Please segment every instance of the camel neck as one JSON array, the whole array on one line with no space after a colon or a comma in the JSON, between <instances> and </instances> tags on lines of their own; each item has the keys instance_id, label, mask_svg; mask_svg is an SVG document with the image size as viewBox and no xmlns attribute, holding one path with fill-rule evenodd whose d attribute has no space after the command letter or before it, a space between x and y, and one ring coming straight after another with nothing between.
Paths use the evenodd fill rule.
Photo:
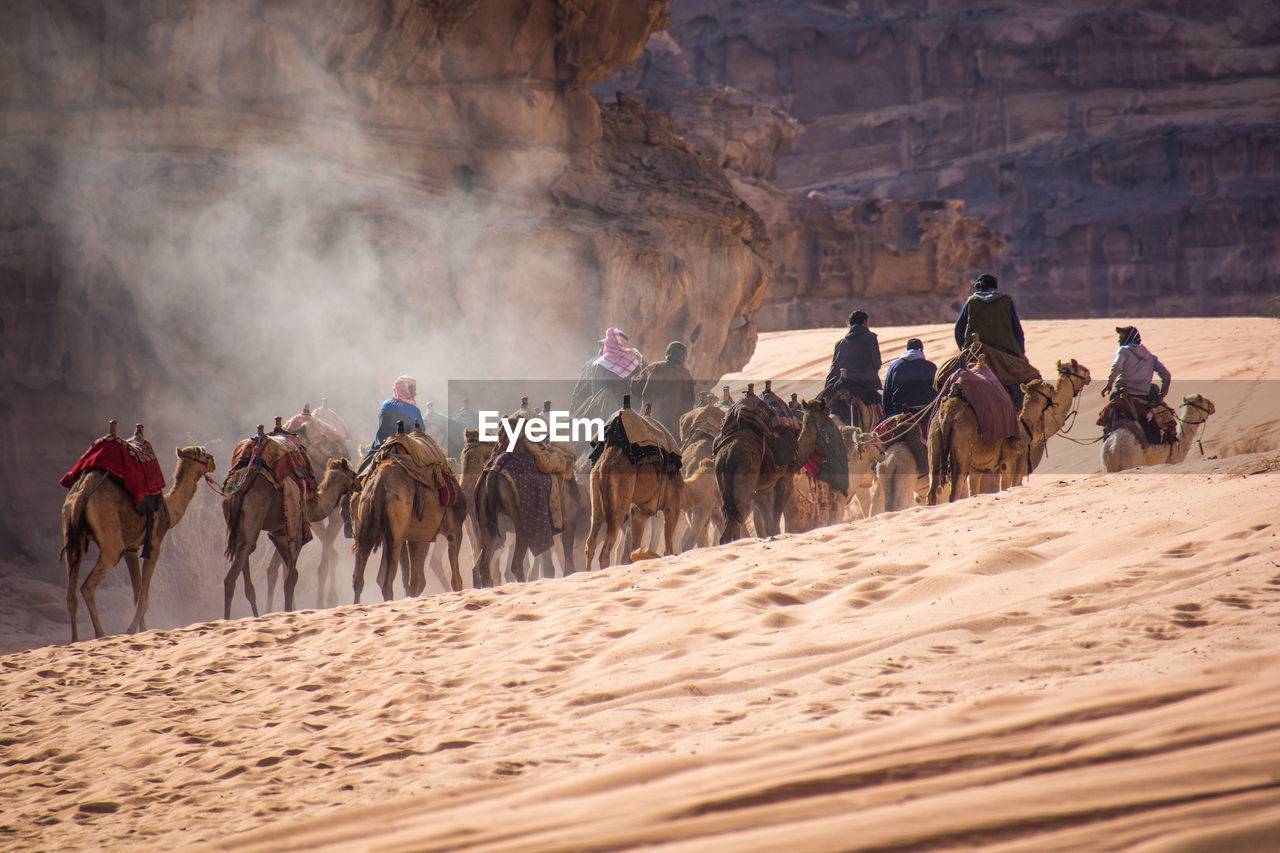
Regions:
<instances>
[{"instance_id":1,"label":"camel neck","mask_svg":"<svg viewBox=\"0 0 1280 853\"><path fill-rule=\"evenodd\" d=\"M173 485L165 495L165 502L169 515L169 527L176 526L182 519L193 498L199 482L200 474L195 468L195 464L191 460L183 458L179 462L174 473Z\"/></svg>"}]
</instances>

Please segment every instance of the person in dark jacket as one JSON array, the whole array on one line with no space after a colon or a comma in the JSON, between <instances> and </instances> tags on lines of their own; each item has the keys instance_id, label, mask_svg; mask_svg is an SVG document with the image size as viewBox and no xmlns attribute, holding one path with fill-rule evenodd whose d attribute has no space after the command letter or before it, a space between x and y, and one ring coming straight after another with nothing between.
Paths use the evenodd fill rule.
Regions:
<instances>
[{"instance_id":1,"label":"person in dark jacket","mask_svg":"<svg viewBox=\"0 0 1280 853\"><path fill-rule=\"evenodd\" d=\"M1021 404L1023 395L1020 383L1039 377L1039 373L1026 359L1025 336L1012 298L998 289L998 281L994 275L982 274L973 283L973 292L965 303L955 325L955 341L962 351L977 337L986 355L990 367L1009 393L1017 409Z\"/></svg>"},{"instance_id":2,"label":"person in dark jacket","mask_svg":"<svg viewBox=\"0 0 1280 853\"><path fill-rule=\"evenodd\" d=\"M694 379L685 365L688 351L687 347L682 341L672 341L666 348L663 361L647 365L639 371L633 383L633 391L642 401L652 403L652 415L675 436L679 435L679 417L692 409L698 401Z\"/></svg>"},{"instance_id":3,"label":"person in dark jacket","mask_svg":"<svg viewBox=\"0 0 1280 853\"><path fill-rule=\"evenodd\" d=\"M886 416L912 413L927 407L933 400L936 393L933 388L933 383L938 367L924 357L922 340L912 337L907 343L905 353L889 365L884 384L884 408Z\"/></svg>"},{"instance_id":4,"label":"person in dark jacket","mask_svg":"<svg viewBox=\"0 0 1280 853\"><path fill-rule=\"evenodd\" d=\"M869 317L865 311L857 310L849 316L849 331L836 344L830 369L825 385L828 398L833 400L832 410L846 425L850 423L850 413L847 406L838 402L841 390L856 397L869 407L874 408L881 406L879 370L882 364L878 338L868 327ZM841 369L846 372L841 379Z\"/></svg>"}]
</instances>

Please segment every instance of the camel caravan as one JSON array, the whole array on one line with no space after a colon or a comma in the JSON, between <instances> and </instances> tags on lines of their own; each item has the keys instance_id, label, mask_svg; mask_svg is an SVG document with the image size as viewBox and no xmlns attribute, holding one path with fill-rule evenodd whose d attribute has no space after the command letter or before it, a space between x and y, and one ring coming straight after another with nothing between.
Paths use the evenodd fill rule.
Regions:
<instances>
[{"instance_id":1,"label":"camel caravan","mask_svg":"<svg viewBox=\"0 0 1280 853\"><path fill-rule=\"evenodd\" d=\"M402 375L381 408L376 440L352 456L350 430L326 402L236 443L221 484L212 479L216 461L203 447L179 447L169 489L141 424L127 441L117 434L115 420L61 481L68 491L62 510L72 641L77 641L77 598L83 598L97 638L104 635L94 590L123 557L132 583L134 610L128 631L144 631L149 589L166 536L182 519L202 479L219 495L225 525L224 617L229 619L238 582L254 616L260 613L249 560L264 532L274 551L267 569L267 611L282 572L284 609L295 608L300 556L309 541L317 539L316 607L335 606L334 578L349 540L353 604L360 604L369 561L377 551L375 583L384 601L395 597L397 576L408 597L426 592L428 560L443 590L462 591L464 539L474 587L568 575L741 539L791 533L1018 487L1043 459L1049 438L1070 432L1092 373L1075 359L1058 361L1055 381L1048 381L1022 356L1020 335L982 337L988 289L957 336L958 352L936 368L914 338L880 381L880 347L863 311L851 314L849 331L836 347L829 376L813 399L775 394L772 382L702 391L683 365L687 347L673 341L662 362L646 363L618 328L607 331L599 357L588 361L571 396L571 412L600 422L594 436L555 439L552 401L532 410L527 397L505 416L496 437L460 418L432 428L416 405L416 381ZM1131 327L1117 327L1121 347L1103 390L1102 435L1079 443L1100 443L1103 471L1181 462L1215 407L1200 394L1186 395L1176 413L1163 403L1171 377ZM99 546L96 562L77 592L79 569L91 540ZM444 450L455 431L462 443L456 459Z\"/></svg>"}]
</instances>

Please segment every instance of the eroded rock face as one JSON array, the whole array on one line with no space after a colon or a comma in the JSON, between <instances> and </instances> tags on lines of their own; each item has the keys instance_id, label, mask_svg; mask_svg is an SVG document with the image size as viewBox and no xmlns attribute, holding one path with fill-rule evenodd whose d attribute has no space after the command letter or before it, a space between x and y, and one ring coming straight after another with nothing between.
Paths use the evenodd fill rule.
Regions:
<instances>
[{"instance_id":1,"label":"eroded rock face","mask_svg":"<svg viewBox=\"0 0 1280 853\"><path fill-rule=\"evenodd\" d=\"M980 220L965 216L962 202L866 201L856 203L815 193L802 194L779 189L773 184L779 161L803 131L797 121L752 93L695 81L682 49L664 33L656 33L639 60L621 68L593 88L599 94L619 88L631 92L647 106L671 115L686 139L724 169L735 189L762 217L774 248L775 272L755 321L762 331L844 325L853 308L872 311L876 324L930 322L953 318L974 276L992 269L1003 243Z\"/></svg>"},{"instance_id":2,"label":"eroded rock face","mask_svg":"<svg viewBox=\"0 0 1280 853\"><path fill-rule=\"evenodd\" d=\"M764 230L719 171L691 151L659 117L617 105L603 110L586 87L640 54L649 35L667 23L667 0L446 0L430 4L361 0L285 3L191 0L166 4L23 3L8 12L6 46L0 53L0 188L0 482L19 485L0 494L0 550L51 559L56 552L60 476L111 419L144 421L169 473L173 445L204 442L225 465L232 440L326 395L366 442L393 378L402 372L419 376L420 396L442 401L447 377L572 378L607 326L622 325L648 356L660 357L667 340L700 336L689 357L694 370L711 376L743 364L755 345L753 317L769 274Z\"/></svg>"},{"instance_id":3,"label":"eroded rock face","mask_svg":"<svg viewBox=\"0 0 1280 853\"><path fill-rule=\"evenodd\" d=\"M788 2L781 0L685 0L672 8L671 36L685 51L698 82L747 89L785 108L805 126L805 133L779 162L777 185L797 191L818 190L833 199L958 199L1008 243L997 271L1029 316L1269 313L1280 290L1280 77L1280 5L1239 0L1218 4L1028 2L989 8L954 2Z\"/></svg>"}]
</instances>

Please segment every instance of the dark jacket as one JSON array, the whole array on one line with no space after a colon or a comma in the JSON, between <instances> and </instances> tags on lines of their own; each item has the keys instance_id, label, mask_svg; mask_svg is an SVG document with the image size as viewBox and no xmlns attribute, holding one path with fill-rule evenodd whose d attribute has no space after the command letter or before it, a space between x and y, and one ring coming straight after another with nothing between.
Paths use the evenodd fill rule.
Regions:
<instances>
[{"instance_id":1,"label":"dark jacket","mask_svg":"<svg viewBox=\"0 0 1280 853\"><path fill-rule=\"evenodd\" d=\"M876 389L880 388L879 370L882 364L877 335L865 327L860 325L850 328L847 334L836 343L830 371L827 380L827 385L831 386L839 382L839 372L842 367L847 370L847 380L873 382Z\"/></svg>"},{"instance_id":2,"label":"dark jacket","mask_svg":"<svg viewBox=\"0 0 1280 853\"><path fill-rule=\"evenodd\" d=\"M983 344L990 345L1017 355L1025 355L1025 343L1024 334L1011 297L997 290L973 293L965 303L955 325L955 338L958 348L964 349L972 334L978 334Z\"/></svg>"},{"instance_id":3,"label":"dark jacket","mask_svg":"<svg viewBox=\"0 0 1280 853\"><path fill-rule=\"evenodd\" d=\"M884 385L884 410L886 416L918 410L930 404L935 396L933 382L937 368L935 364L925 359L922 353L910 352L891 363L888 369Z\"/></svg>"},{"instance_id":4,"label":"dark jacket","mask_svg":"<svg viewBox=\"0 0 1280 853\"><path fill-rule=\"evenodd\" d=\"M679 435L679 417L693 408L697 401L694 379L684 365L664 361L645 366L633 382L633 388L641 403L647 402L652 403L652 415L675 436Z\"/></svg>"}]
</instances>

